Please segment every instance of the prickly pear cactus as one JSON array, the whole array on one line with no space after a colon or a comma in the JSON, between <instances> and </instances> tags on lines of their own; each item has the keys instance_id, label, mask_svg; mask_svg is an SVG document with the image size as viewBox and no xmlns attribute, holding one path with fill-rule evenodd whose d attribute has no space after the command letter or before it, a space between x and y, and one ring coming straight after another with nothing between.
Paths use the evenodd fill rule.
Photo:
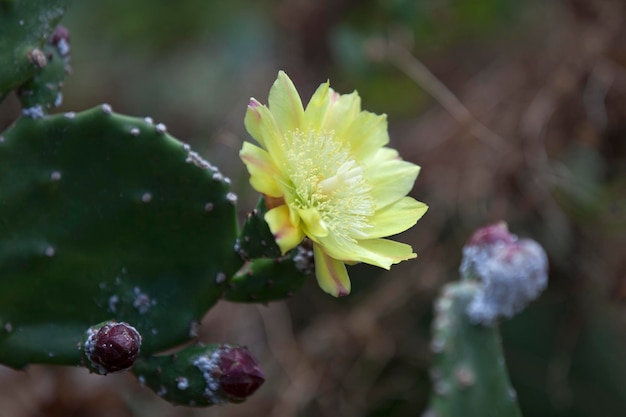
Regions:
<instances>
[{"instance_id":1,"label":"prickly pear cactus","mask_svg":"<svg viewBox=\"0 0 626 417\"><path fill-rule=\"evenodd\" d=\"M433 389L429 408L423 417L480 417L521 416L515 391L510 382L501 345L497 322L503 318L509 318L519 312L545 289L547 282L547 258L540 245L530 239L520 239L510 234L504 222L479 229L471 238L463 251L464 255L460 270L463 280L446 285L436 303L431 346L434 356L431 374Z\"/></svg>"},{"instance_id":2,"label":"prickly pear cactus","mask_svg":"<svg viewBox=\"0 0 626 417\"><path fill-rule=\"evenodd\" d=\"M62 17L69 1L65 0L0 0L0 100L9 92L25 83L39 71L47 65L48 60L43 48L58 23Z\"/></svg>"},{"instance_id":3,"label":"prickly pear cactus","mask_svg":"<svg viewBox=\"0 0 626 417\"><path fill-rule=\"evenodd\" d=\"M167 134L164 126L145 120L115 114L105 105L82 113L69 113L36 119L22 118L0 138L0 320L0 362L19 369L31 362L81 364L81 353L77 348L87 329L99 322L114 320L130 323L142 336L141 355L149 355L188 340L190 329L219 298L242 262L233 249L237 233L235 206L236 197L220 172L184 145Z\"/></svg>"},{"instance_id":4,"label":"prickly pear cactus","mask_svg":"<svg viewBox=\"0 0 626 417\"><path fill-rule=\"evenodd\" d=\"M436 417L471 416L492 417L520 417L521 413L517 402L515 390L511 385L507 372L497 327L475 325L467 315L467 309L478 291L476 283L462 282L446 286L436 304L436 313L433 329L432 349L435 355L431 373L434 393L431 400L429 416Z\"/></svg>"}]
</instances>

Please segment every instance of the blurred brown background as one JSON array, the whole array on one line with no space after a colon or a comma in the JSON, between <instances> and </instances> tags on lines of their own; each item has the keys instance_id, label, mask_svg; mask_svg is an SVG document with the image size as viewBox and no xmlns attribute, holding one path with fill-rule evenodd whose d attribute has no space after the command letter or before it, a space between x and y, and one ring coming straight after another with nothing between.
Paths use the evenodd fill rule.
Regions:
<instances>
[{"instance_id":1,"label":"blurred brown background","mask_svg":"<svg viewBox=\"0 0 626 417\"><path fill-rule=\"evenodd\" d=\"M501 327L512 379L526 416L626 416L626 327L624 311L626 280L626 3L622 0L334 0L231 0L226 2L147 0L75 1L64 21L71 33L73 75L65 82L63 111L78 111L107 101L118 112L151 117L166 124L170 133L190 144L233 180L243 216L257 201L237 155L244 139L243 116L250 95L264 101L279 68L290 74L305 100L327 78L338 92L360 91L365 109L388 114L393 147L423 168L412 194L431 208L418 225L397 239L411 243L420 257L385 272L369 266L352 266L353 295L339 300L324 295L313 281L287 302L266 306L220 303L204 320L201 340L246 344L262 363L268 377L264 386L244 404L200 409L173 407L139 385L131 374L95 376L84 370L34 366L22 373L0 366L0 417L169 417L176 416L387 417L420 416L428 400L429 330L432 300L445 282L456 279L463 243L476 227L504 219L515 234L536 239L546 247L551 263L549 290L526 311ZM5 126L19 113L15 98L9 97L0 107L0 126Z\"/></svg>"}]
</instances>

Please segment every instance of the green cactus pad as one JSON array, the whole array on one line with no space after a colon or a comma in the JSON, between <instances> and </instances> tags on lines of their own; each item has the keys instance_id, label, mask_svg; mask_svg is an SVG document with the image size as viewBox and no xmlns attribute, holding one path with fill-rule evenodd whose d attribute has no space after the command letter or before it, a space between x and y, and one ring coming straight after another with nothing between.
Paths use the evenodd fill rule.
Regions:
<instances>
[{"instance_id":1,"label":"green cactus pad","mask_svg":"<svg viewBox=\"0 0 626 417\"><path fill-rule=\"evenodd\" d=\"M247 263L232 279L225 293L225 297L228 301L241 302L266 302L280 300L287 298L302 287L306 279L312 277L314 273L314 263L312 250L306 247L306 242L291 251L285 256L275 259L257 259Z\"/></svg>"},{"instance_id":2,"label":"green cactus pad","mask_svg":"<svg viewBox=\"0 0 626 417\"><path fill-rule=\"evenodd\" d=\"M515 392L510 383L501 346L499 333L496 326L485 326L473 324L467 316L467 309L478 289L479 284L467 281L447 285L437 302L432 347L435 354L431 372L434 393L431 399L429 412L425 414L434 417L522 417L517 401Z\"/></svg>"},{"instance_id":3,"label":"green cactus pad","mask_svg":"<svg viewBox=\"0 0 626 417\"><path fill-rule=\"evenodd\" d=\"M152 121L113 114L108 105L81 113L50 116L40 119L22 118L0 138L0 363L19 368L31 363L80 364L80 353L77 346L90 326L107 320L126 321L139 331L143 339L141 355L150 355L188 340L195 323L220 298L229 278L242 266L233 248L237 233L235 197L223 175L186 146L167 134L163 125L154 125Z\"/></svg>"},{"instance_id":4,"label":"green cactus pad","mask_svg":"<svg viewBox=\"0 0 626 417\"><path fill-rule=\"evenodd\" d=\"M281 251L275 241L275 239L264 219L265 214L267 210L265 202L265 198L261 196L255 209L247 215L240 234L235 245L235 249L243 259L248 260L259 258L279 258L281 255Z\"/></svg>"},{"instance_id":5,"label":"green cactus pad","mask_svg":"<svg viewBox=\"0 0 626 417\"><path fill-rule=\"evenodd\" d=\"M65 0L2 0L0 4L0 101L10 91L20 86L33 76L40 67L47 62L41 49L62 17L69 1Z\"/></svg>"},{"instance_id":6,"label":"green cactus pad","mask_svg":"<svg viewBox=\"0 0 626 417\"><path fill-rule=\"evenodd\" d=\"M66 59L60 53L57 47L49 44L44 46L43 51L47 58L48 62L46 66L35 73L33 77L30 79L18 89L18 96L22 104L22 108L29 112L41 113L41 117L52 109L59 106L62 101L62 96L61 92L67 69Z\"/></svg>"}]
</instances>

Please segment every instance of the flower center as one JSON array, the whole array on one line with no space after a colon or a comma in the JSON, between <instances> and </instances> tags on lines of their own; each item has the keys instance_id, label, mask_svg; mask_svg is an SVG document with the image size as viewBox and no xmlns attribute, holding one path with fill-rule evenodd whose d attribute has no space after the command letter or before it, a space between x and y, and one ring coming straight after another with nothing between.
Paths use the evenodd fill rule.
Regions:
<instances>
[{"instance_id":1,"label":"flower center","mask_svg":"<svg viewBox=\"0 0 626 417\"><path fill-rule=\"evenodd\" d=\"M313 237L324 237L331 233L337 238L353 241L362 236L365 229L369 228L368 217L374 214L374 201L371 195L371 187L363 175L363 169L352 156L349 145L338 141L334 136L334 132L329 133L312 131L304 132L297 130L287 133L283 146L286 158L286 171L291 182L287 186L291 191L287 201L292 211L296 212L304 223L307 234Z\"/></svg>"}]
</instances>

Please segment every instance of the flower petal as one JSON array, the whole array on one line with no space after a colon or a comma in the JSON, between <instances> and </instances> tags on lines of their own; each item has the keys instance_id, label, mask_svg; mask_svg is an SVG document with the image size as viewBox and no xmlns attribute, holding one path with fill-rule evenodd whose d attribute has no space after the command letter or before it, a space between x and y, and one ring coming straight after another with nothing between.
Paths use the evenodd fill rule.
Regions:
<instances>
[{"instance_id":1,"label":"flower petal","mask_svg":"<svg viewBox=\"0 0 626 417\"><path fill-rule=\"evenodd\" d=\"M264 218L273 234L277 244L281 250L282 254L284 254L298 245L304 237L304 235L301 228L291 222L290 215L290 211L287 205L282 205L268 211L265 215Z\"/></svg>"},{"instance_id":2,"label":"flower petal","mask_svg":"<svg viewBox=\"0 0 626 417\"><path fill-rule=\"evenodd\" d=\"M250 175L250 182L253 188L257 191L268 196L277 198L282 196L283 194L276 179L280 174L273 162L269 154L264 150L248 142L244 142L243 146L239 154L241 159L245 164Z\"/></svg>"},{"instance_id":3,"label":"flower petal","mask_svg":"<svg viewBox=\"0 0 626 417\"><path fill-rule=\"evenodd\" d=\"M420 167L410 162L396 159L389 159L370 164L372 165L366 171L366 176L369 183L372 187L372 196L376 202L376 210L379 210L387 206L396 202L410 192L419 173Z\"/></svg>"},{"instance_id":4,"label":"flower petal","mask_svg":"<svg viewBox=\"0 0 626 417\"><path fill-rule=\"evenodd\" d=\"M283 144L283 136L270 110L253 98L248 107L244 121L245 126L248 132L271 156L277 167L281 166L285 158Z\"/></svg>"},{"instance_id":5,"label":"flower petal","mask_svg":"<svg viewBox=\"0 0 626 417\"><path fill-rule=\"evenodd\" d=\"M362 262L388 269L393 264L416 257L410 245L385 239L377 239L361 240L357 242L347 241L337 241L331 234L329 237L324 239L320 239L320 243L324 248L325 252L332 257L347 262Z\"/></svg>"},{"instance_id":6,"label":"flower petal","mask_svg":"<svg viewBox=\"0 0 626 417\"><path fill-rule=\"evenodd\" d=\"M337 138L343 137L343 133L350 127L361 110L361 99L356 91L350 94L340 95L330 88L330 101L325 120L323 122L322 129L328 132L334 131Z\"/></svg>"},{"instance_id":7,"label":"flower petal","mask_svg":"<svg viewBox=\"0 0 626 417\"><path fill-rule=\"evenodd\" d=\"M372 239L395 235L404 231L415 225L428 209L428 206L410 197L405 197L375 213L368 222L372 227L362 231L362 236L359 236L360 239Z\"/></svg>"},{"instance_id":8,"label":"flower petal","mask_svg":"<svg viewBox=\"0 0 626 417\"><path fill-rule=\"evenodd\" d=\"M284 71L279 71L278 76L270 90L268 100L269 104L269 108L277 124L280 128L283 134L301 128L304 116L304 109L299 94L291 80Z\"/></svg>"},{"instance_id":9,"label":"flower petal","mask_svg":"<svg viewBox=\"0 0 626 417\"><path fill-rule=\"evenodd\" d=\"M327 116L329 105L330 107L331 101L332 91L329 86L329 82L327 81L319 86L311 98L305 109L303 130L305 131L311 129L318 131L321 129Z\"/></svg>"},{"instance_id":10,"label":"flower petal","mask_svg":"<svg viewBox=\"0 0 626 417\"><path fill-rule=\"evenodd\" d=\"M298 209L298 214L303 223L305 229L305 233L309 236L314 240L317 240L318 237L324 237L328 235L329 231L326 225L322 219L317 209L313 208L308 208L306 209Z\"/></svg>"},{"instance_id":11,"label":"flower petal","mask_svg":"<svg viewBox=\"0 0 626 417\"><path fill-rule=\"evenodd\" d=\"M345 296L349 294L351 289L351 285L347 271L344 263L327 255L318 244L314 244L314 253L316 277L319 285L322 290L336 297Z\"/></svg>"},{"instance_id":12,"label":"flower petal","mask_svg":"<svg viewBox=\"0 0 626 417\"><path fill-rule=\"evenodd\" d=\"M389 143L388 127L386 115L379 115L365 111L361 111L347 129L340 133L345 136L344 140L350 144L351 150L356 160L364 160L370 155L376 153L378 149Z\"/></svg>"},{"instance_id":13,"label":"flower petal","mask_svg":"<svg viewBox=\"0 0 626 417\"><path fill-rule=\"evenodd\" d=\"M259 111L262 104L255 99L251 98L248 106L246 112L244 119L244 124L248 132L257 142L263 146L265 145L264 142L263 135L261 131L261 118L262 116L260 111Z\"/></svg>"}]
</instances>

